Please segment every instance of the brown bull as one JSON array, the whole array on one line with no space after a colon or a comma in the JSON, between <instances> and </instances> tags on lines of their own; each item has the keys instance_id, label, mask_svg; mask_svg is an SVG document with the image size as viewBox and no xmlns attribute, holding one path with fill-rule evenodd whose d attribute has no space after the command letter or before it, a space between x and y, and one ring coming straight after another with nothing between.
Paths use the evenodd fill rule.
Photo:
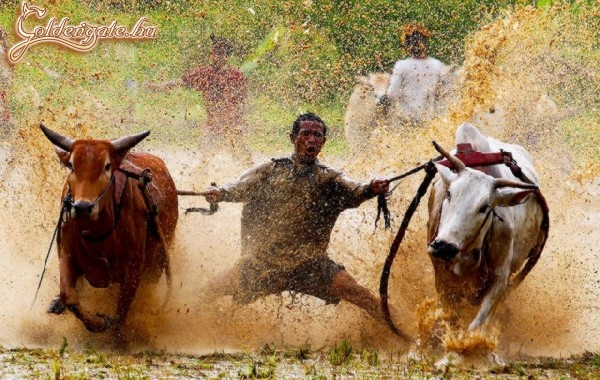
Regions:
<instances>
[{"instance_id":1,"label":"brown bull","mask_svg":"<svg viewBox=\"0 0 600 380\"><path fill-rule=\"evenodd\" d=\"M42 132L54 145L61 163L70 170L63 191L63 207L59 234L57 239L60 271L60 298L55 299L50 307L49 312L60 314L67 308L78 317L89 331L99 332L111 328L119 329L126 317L139 285L143 281L158 282L164 270L170 284L168 247L173 238L178 218L178 199L175 185L163 161L156 156L146 153L134 153L128 151L148 136L149 131L111 141L105 140L72 140L41 125ZM114 283L121 284L116 307L116 318L94 313L81 307L76 285L79 277L84 277L92 287L105 288Z\"/></svg>"}]
</instances>

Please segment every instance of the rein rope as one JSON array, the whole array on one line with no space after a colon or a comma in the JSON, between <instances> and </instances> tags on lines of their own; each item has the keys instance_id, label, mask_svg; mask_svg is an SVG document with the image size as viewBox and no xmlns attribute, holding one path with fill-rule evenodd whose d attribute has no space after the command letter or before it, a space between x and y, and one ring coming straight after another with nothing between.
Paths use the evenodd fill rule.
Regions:
<instances>
[{"instance_id":1,"label":"rein rope","mask_svg":"<svg viewBox=\"0 0 600 380\"><path fill-rule=\"evenodd\" d=\"M391 270L392 265L411 219L419 204L421 199L426 192L436 173L436 170L432 160L418 167L408 175L413 174L423 169L426 171L426 175L418 189L416 194L404 215L401 225L391 246L383 268L380 283L380 305L386 321L391 330L397 335L406 340L411 340L408 336L399 330L392 320L389 308L388 297L388 287Z\"/></svg>"},{"instance_id":2,"label":"rein rope","mask_svg":"<svg viewBox=\"0 0 600 380\"><path fill-rule=\"evenodd\" d=\"M218 203L210 203L209 209L201 207L194 207L186 208L185 214L192 212L198 212L204 215L209 216L215 214L219 209ZM186 191L178 190L178 195L194 195L192 196L204 195L204 193L190 191ZM216 182L211 182L211 186L217 186Z\"/></svg>"},{"instance_id":3,"label":"rein rope","mask_svg":"<svg viewBox=\"0 0 600 380\"><path fill-rule=\"evenodd\" d=\"M377 227L377 224L380 219L382 213L384 217L384 228L391 228L390 217L390 213L387 205L387 201L391 195L398 185L397 184L394 188L384 195L379 195L377 199L377 206L378 206L376 219L375 220L375 227ZM441 155L437 157L404 173L388 179L389 183L394 182L402 179L418 172L426 168L433 162L441 160L444 157Z\"/></svg>"},{"instance_id":4,"label":"rein rope","mask_svg":"<svg viewBox=\"0 0 600 380\"><path fill-rule=\"evenodd\" d=\"M52 247L56 239L61 226L64 221L63 219L65 214L68 210L70 208L70 204L67 204L66 197L61 209L59 217L55 228L51 240L44 262L43 268L38 285L36 289L35 295L30 308L34 305L38 295L46 270L47 264Z\"/></svg>"}]
</instances>

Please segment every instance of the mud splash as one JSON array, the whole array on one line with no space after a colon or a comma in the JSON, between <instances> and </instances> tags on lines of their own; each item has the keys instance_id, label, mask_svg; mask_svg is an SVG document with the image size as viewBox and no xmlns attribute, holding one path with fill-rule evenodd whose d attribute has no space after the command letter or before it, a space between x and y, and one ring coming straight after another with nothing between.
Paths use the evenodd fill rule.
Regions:
<instances>
[{"instance_id":1,"label":"mud splash","mask_svg":"<svg viewBox=\"0 0 600 380\"><path fill-rule=\"evenodd\" d=\"M471 118L485 133L507 141L521 143L533 153L551 210L551 235L540 262L519 289L508 298L496 349L506 358L528 355L565 356L587 350L600 351L600 281L597 227L600 223L598 163L598 89L597 22L592 11L575 12L562 6L549 9L523 8L485 27L470 40L465 55L465 85L458 90L456 105L443 117L420 129L393 131L383 128L374 137L376 150L358 158L324 154L322 161L344 169L353 178L367 179L376 175L394 176L437 155L429 142L434 139L447 148L453 145L453 133L460 122ZM209 279L239 259L239 205L225 204L215 216L181 215L172 260L175 287L167 309L159 309L165 292L163 283L151 297L138 296L126 326L133 350L164 349L170 352L206 352L253 349L268 344L283 347L305 345L317 348L348 338L356 345L395 350L408 349L381 326L351 305L330 306L309 297L286 294L270 297L238 309L226 298L211 302L203 301L202 288ZM58 263L53 249L38 301L31 307L45 253L58 216L63 175L51 146L36 129L40 120L72 137L115 137L139 127L124 124L92 100L84 100L66 108L35 108L16 133L5 139L0 147L0 192L0 240L1 296L5 303L0 316L3 326L0 341L5 346L60 346L62 336L74 347L86 345L111 347L111 334L89 334L72 315L57 317L45 314L45 308L58 290ZM375 203L371 202L343 214L335 228L330 246L331 257L342 264L362 284L375 291L378 287L380 272L395 231L374 230ZM417 305L434 296L433 273L425 248L425 204L415 215L393 269L389 301L401 312L393 318L416 337L425 325L417 325ZM243 166L227 151L204 152L194 147L163 147L151 137L142 147L164 158L179 188L200 190L214 180L221 184L236 178ZM418 175L401 182L390 202L396 229L421 179ZM447 340L447 347L466 351L480 343L459 340L455 334L455 340ZM107 292L88 288L84 289L94 307L101 305ZM182 199L182 208L203 203L199 198ZM255 151L254 162L262 162L269 158ZM107 295L114 297L117 290L110 288Z\"/></svg>"}]
</instances>

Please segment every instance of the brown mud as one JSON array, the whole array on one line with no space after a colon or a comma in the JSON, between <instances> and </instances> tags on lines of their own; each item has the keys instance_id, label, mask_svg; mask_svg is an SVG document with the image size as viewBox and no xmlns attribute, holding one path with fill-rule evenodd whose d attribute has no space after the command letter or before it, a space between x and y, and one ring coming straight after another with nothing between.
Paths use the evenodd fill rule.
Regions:
<instances>
[{"instance_id":1,"label":"brown mud","mask_svg":"<svg viewBox=\"0 0 600 380\"><path fill-rule=\"evenodd\" d=\"M551 213L550 237L539 263L520 287L508 297L501 319L496 349L505 360L525 355L563 357L587 351L600 352L600 202L600 181L597 157L582 156L569 142L564 128L571 123L580 123L597 143L599 131L596 98L569 103L551 88L557 82L567 85L575 77L574 64L552 56L557 44L568 44L579 52L590 48L590 42L572 31L566 16L542 14L539 10L526 9L500 20L478 33L467 47L466 79L449 114L420 129L392 131L383 127L374 138L378 150L356 157L323 154L322 161L345 170L353 178L367 180L374 176L390 176L401 173L437 155L429 141L436 140L449 149L453 144L453 132L461 122L472 118L487 135L524 145L534 157ZM345 303L333 307L311 297L287 294L272 296L243 307L235 307L227 297L211 302L203 299L202 288L216 274L232 265L239 257L240 204L223 204L216 215L183 214L183 208L204 203L202 198L190 197L181 199L182 212L172 253L173 293L167 307L160 309L166 289L162 282L155 293L141 292L137 297L125 328L131 350L165 350L172 353L254 350L267 344L279 347L307 346L318 349L348 338L356 346L405 351L410 348L355 307ZM111 116L99 114L88 116L82 103L77 118L86 120L81 123L66 110L40 111L27 126L5 139L0 146L0 298L4 301L0 314L0 343L5 347L58 347L65 336L71 346L113 347L111 333L91 334L70 314L55 316L44 311L58 291L58 265L56 251L53 247L37 301L31 305L59 211L61 183L66 173L60 168L51 144L39 133L35 119L44 120L72 137L88 136L114 138L88 126ZM394 217L392 230L374 229L376 206L374 200L343 214L335 227L329 250L331 257L342 264L360 283L377 292L382 266L403 214L423 175L419 174L401 182L389 202ZM434 296L433 271L426 253L425 237L426 207L424 199L413 219L392 271L389 302L400 311L394 321L413 336L417 336L417 306ZM192 147L166 147L148 149L165 159L179 189L200 190L214 180L220 184L234 179L247 167L226 151L212 150L209 155ZM114 297L117 289L97 290L82 285L91 305L110 312L105 292ZM598 62L577 67L598 81ZM578 93L589 97L597 83L589 80ZM554 28L562 28L563 41L550 42ZM262 162L270 157L255 151L254 162ZM497 111L490 115L480 113L493 107Z\"/></svg>"}]
</instances>

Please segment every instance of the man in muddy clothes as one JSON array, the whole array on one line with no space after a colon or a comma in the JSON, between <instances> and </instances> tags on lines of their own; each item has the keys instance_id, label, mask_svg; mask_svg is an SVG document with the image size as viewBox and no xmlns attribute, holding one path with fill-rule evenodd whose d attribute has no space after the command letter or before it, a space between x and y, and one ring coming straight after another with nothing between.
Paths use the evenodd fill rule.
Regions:
<instances>
[{"instance_id":1,"label":"man in muddy clothes","mask_svg":"<svg viewBox=\"0 0 600 380\"><path fill-rule=\"evenodd\" d=\"M207 202L244 202L241 222L242 256L238 263L215 280L210 287L211 296L232 295L235 302L246 304L268 295L280 293L287 290L307 294L320 298L329 304L337 304L343 299L360 307L378 321L386 323L379 306L379 299L347 273L344 267L331 260L326 252L334 225L341 212L349 208L355 208L365 201L388 191L389 181L377 178L369 183L354 182L339 171L328 167L316 159L326 140L327 126L316 114L307 113L299 116L293 124L290 139L294 146L294 152L291 156L272 160L247 171L237 180L220 187L211 186L205 190Z\"/></svg>"}]
</instances>

